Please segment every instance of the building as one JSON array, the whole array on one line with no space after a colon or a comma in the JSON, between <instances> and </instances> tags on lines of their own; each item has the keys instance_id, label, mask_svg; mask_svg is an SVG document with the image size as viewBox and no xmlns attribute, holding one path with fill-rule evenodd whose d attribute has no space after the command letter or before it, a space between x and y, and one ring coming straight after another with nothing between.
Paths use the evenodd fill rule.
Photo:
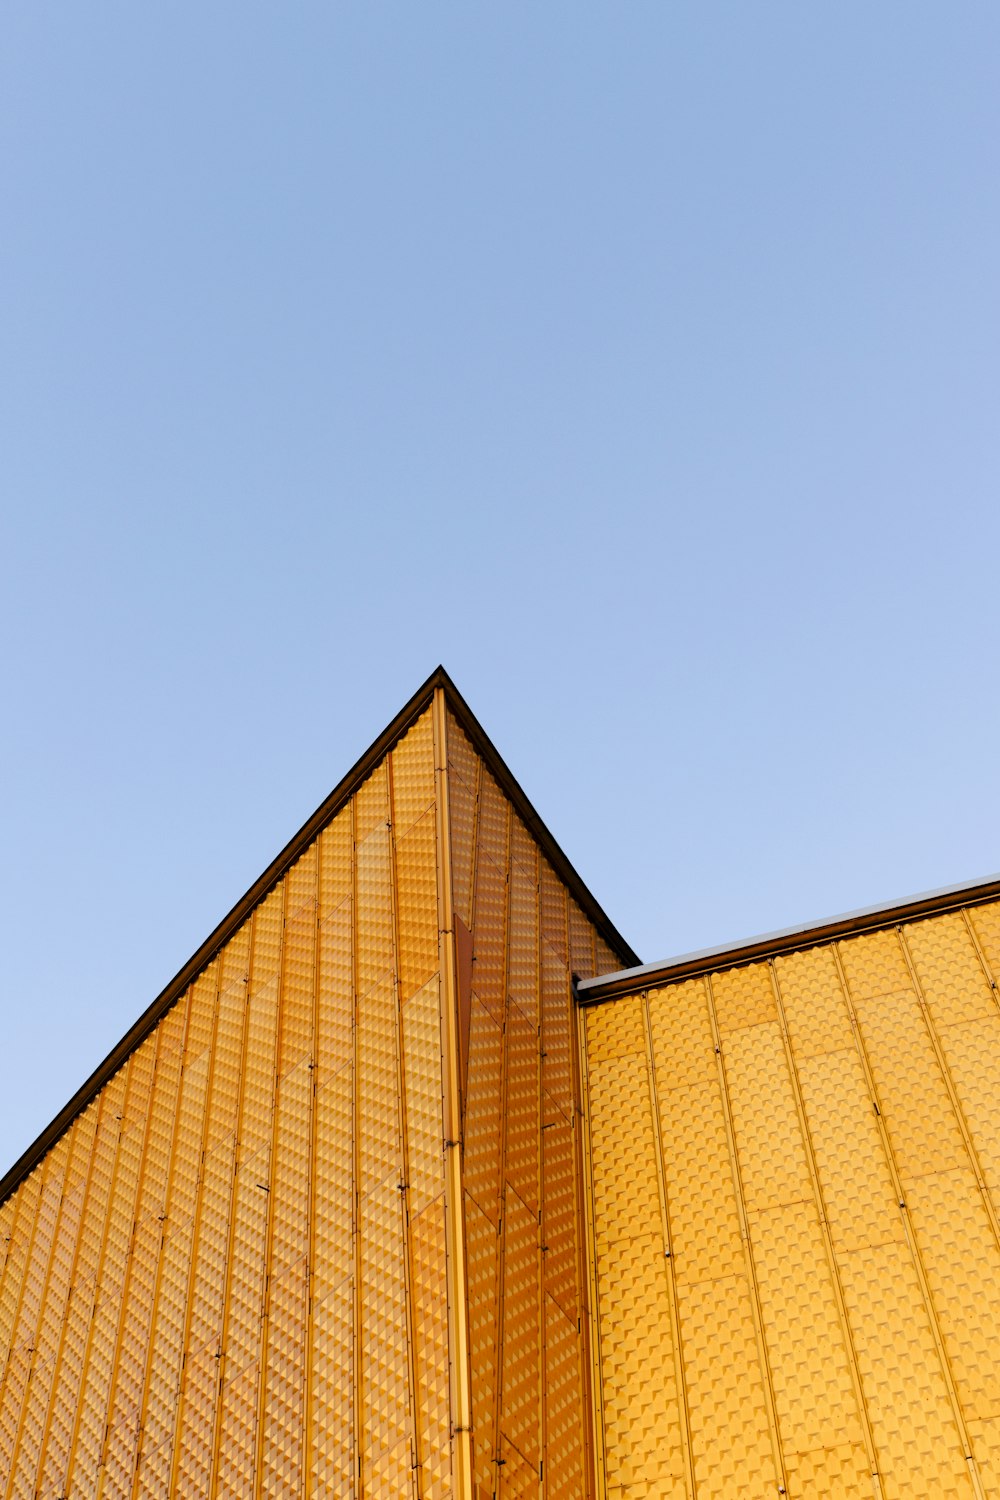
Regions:
<instances>
[{"instance_id":1,"label":"building","mask_svg":"<svg viewBox=\"0 0 1000 1500\"><path fill-rule=\"evenodd\" d=\"M382 1496L633 1500L761 1496L1000 1496L1000 880L664 963L643 967L576 875L443 670L436 672L0 1184L0 1497Z\"/></svg>"}]
</instances>

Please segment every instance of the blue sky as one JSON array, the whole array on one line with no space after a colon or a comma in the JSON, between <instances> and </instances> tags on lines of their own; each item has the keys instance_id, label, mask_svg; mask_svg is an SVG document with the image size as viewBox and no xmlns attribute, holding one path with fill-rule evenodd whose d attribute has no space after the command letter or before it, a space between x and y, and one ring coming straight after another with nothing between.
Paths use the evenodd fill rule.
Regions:
<instances>
[{"instance_id":1,"label":"blue sky","mask_svg":"<svg viewBox=\"0 0 1000 1500\"><path fill-rule=\"evenodd\" d=\"M0 55L0 607L3 631L0 1171L30 1142L439 660L444 662L581 875L646 960L1000 869L997 580L1000 533L1000 13L995 6L591 5L27 5L6 6Z\"/></svg>"}]
</instances>

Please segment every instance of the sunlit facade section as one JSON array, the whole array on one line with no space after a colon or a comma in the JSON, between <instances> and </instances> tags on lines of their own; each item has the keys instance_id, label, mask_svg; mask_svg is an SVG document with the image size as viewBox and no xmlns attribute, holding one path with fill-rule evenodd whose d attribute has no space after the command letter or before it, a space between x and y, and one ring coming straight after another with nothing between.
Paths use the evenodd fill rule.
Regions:
<instances>
[{"instance_id":1,"label":"sunlit facade section","mask_svg":"<svg viewBox=\"0 0 1000 1500\"><path fill-rule=\"evenodd\" d=\"M442 1115L442 1035L433 716L429 707L377 764L0 1206L0 1497L244 1497L355 1494L436 1498L453 1493Z\"/></svg>"},{"instance_id":2,"label":"sunlit facade section","mask_svg":"<svg viewBox=\"0 0 1000 1500\"><path fill-rule=\"evenodd\" d=\"M1000 1230L1000 905L983 903L784 953L671 983L646 976L642 987L588 1007L583 1014L600 1376L598 1398L608 1497L845 1496L964 1497L1000 1495Z\"/></svg>"}]
</instances>

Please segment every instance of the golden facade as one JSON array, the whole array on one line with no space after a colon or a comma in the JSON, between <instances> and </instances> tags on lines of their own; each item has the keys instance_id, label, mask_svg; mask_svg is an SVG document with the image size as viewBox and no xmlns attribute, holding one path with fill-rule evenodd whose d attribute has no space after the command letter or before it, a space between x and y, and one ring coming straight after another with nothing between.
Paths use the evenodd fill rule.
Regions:
<instances>
[{"instance_id":1,"label":"golden facade","mask_svg":"<svg viewBox=\"0 0 1000 1500\"><path fill-rule=\"evenodd\" d=\"M1000 886L970 888L732 950L641 968L572 870L445 674L437 672L0 1185L0 1497L320 1497L596 1500L765 1496L1000 1496Z\"/></svg>"},{"instance_id":2,"label":"golden facade","mask_svg":"<svg viewBox=\"0 0 1000 1500\"><path fill-rule=\"evenodd\" d=\"M584 1012L600 1381L608 1495L683 1496L740 1495L934 1497L1000 1496L1000 1010L995 979L1000 963L1000 905L951 903L952 909L731 967L720 963L671 984L653 976Z\"/></svg>"}]
</instances>

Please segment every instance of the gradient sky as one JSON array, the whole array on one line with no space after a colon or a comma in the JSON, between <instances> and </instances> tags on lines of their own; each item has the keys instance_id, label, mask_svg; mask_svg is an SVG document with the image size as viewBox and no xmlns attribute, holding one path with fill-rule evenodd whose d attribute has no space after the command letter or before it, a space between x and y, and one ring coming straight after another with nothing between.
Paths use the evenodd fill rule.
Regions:
<instances>
[{"instance_id":1,"label":"gradient sky","mask_svg":"<svg viewBox=\"0 0 1000 1500\"><path fill-rule=\"evenodd\" d=\"M3 632L0 1174L26 1147L435 665L443 661L585 881L645 960L988 874L1000 867L997 553L1000 539L1000 10L996 5L581 4L41 4L10 0L0 40L0 600Z\"/></svg>"}]
</instances>

